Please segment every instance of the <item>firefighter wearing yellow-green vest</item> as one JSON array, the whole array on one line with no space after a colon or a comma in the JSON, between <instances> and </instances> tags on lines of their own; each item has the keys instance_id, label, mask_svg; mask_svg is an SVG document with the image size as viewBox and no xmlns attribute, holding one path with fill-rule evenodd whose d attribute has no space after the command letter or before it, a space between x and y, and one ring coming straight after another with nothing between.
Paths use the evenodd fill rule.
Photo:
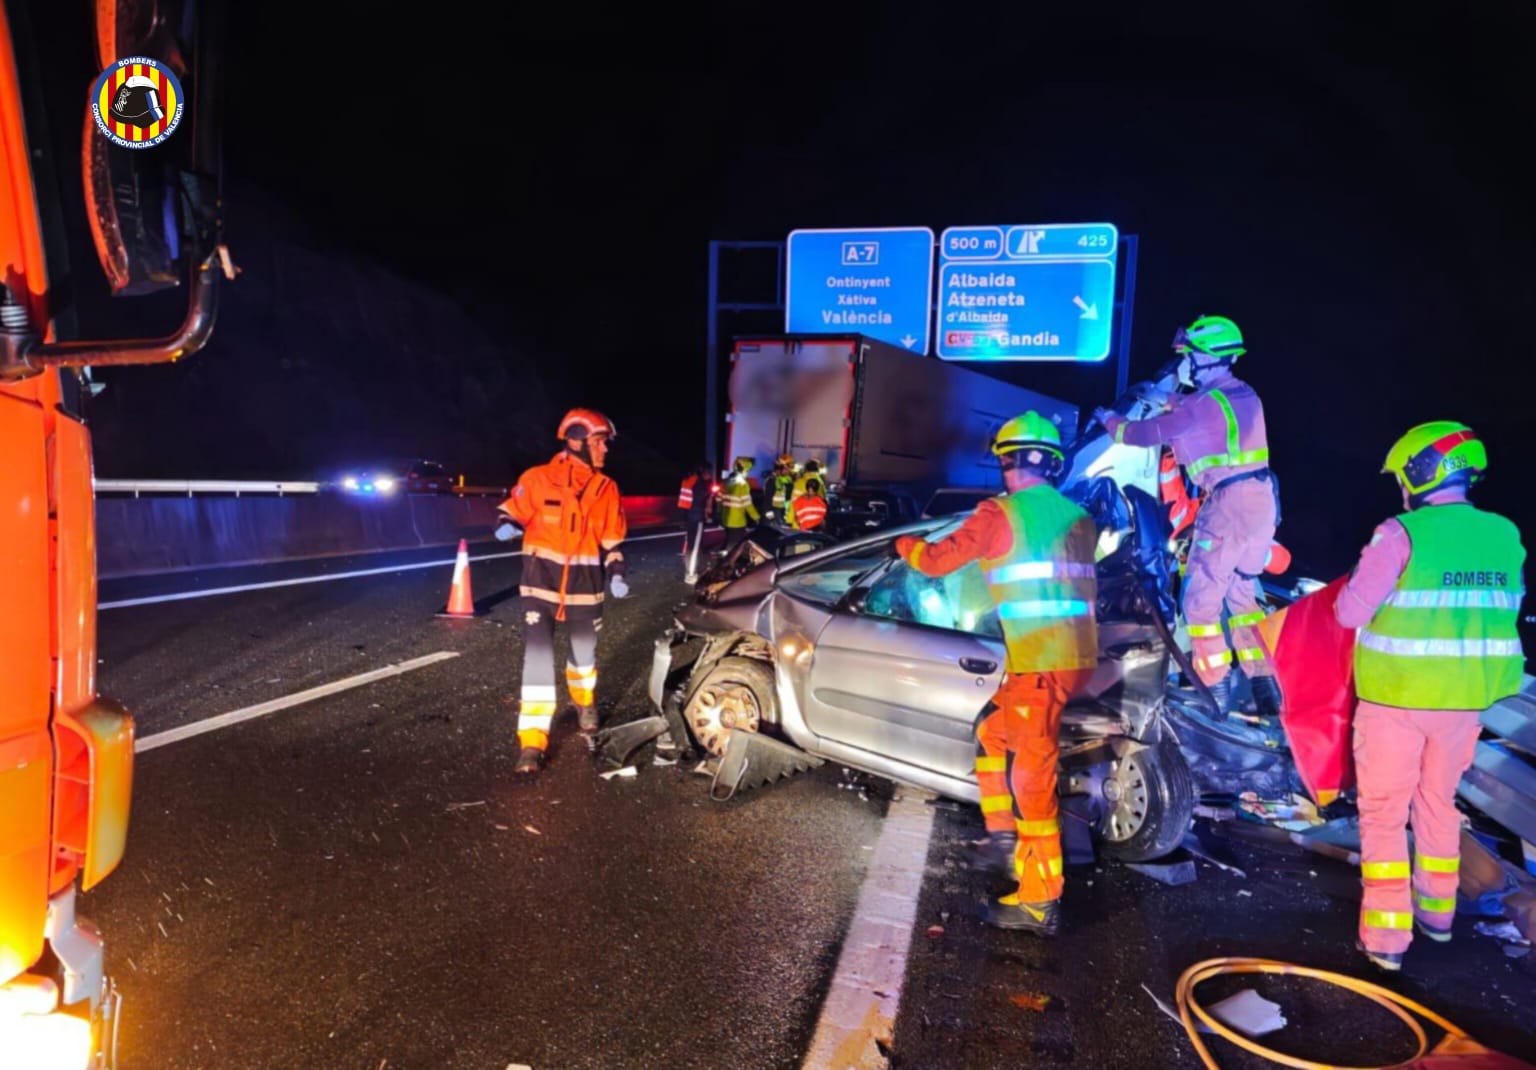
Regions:
<instances>
[{"instance_id":1,"label":"firefighter wearing yellow-green vest","mask_svg":"<svg viewBox=\"0 0 1536 1070\"><path fill-rule=\"evenodd\" d=\"M725 552L729 553L745 540L749 524L756 524L760 519L753 500L753 487L749 474L755 463L750 456L739 456L736 461L720 492L721 521L726 533Z\"/></svg>"},{"instance_id":2,"label":"firefighter wearing yellow-green vest","mask_svg":"<svg viewBox=\"0 0 1536 1070\"><path fill-rule=\"evenodd\" d=\"M784 453L777 458L770 480L769 487L771 491L770 508L777 517L784 517L790 502L795 481L795 462L792 454Z\"/></svg>"},{"instance_id":3,"label":"firefighter wearing yellow-green vest","mask_svg":"<svg viewBox=\"0 0 1536 1070\"><path fill-rule=\"evenodd\" d=\"M1341 626L1357 630L1354 657L1355 690L1359 700L1353 727L1364 890L1358 944L1376 967L1398 971L1415 930L1432 941L1449 942L1458 889L1461 822L1455 803L1458 784L1474 758L1483 710L1521 689L1524 661L1518 626L1526 554L1517 527L1505 517L1472 506L1467 493L1487 469L1487 449L1468 426L1448 420L1415 426L1390 449L1382 471L1396 476L1406 512L1379 525L1334 604ZM1412 824L1414 851L1410 867L1407 825Z\"/></svg>"}]
</instances>

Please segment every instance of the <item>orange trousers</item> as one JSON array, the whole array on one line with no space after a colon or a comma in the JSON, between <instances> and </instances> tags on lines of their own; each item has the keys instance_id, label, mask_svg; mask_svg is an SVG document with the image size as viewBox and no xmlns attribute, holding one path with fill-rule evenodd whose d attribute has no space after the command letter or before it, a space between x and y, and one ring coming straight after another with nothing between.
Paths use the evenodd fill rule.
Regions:
<instances>
[{"instance_id":1,"label":"orange trousers","mask_svg":"<svg viewBox=\"0 0 1536 1070\"><path fill-rule=\"evenodd\" d=\"M1062 861L1057 796L1060 716L1069 699L1087 683L1091 669L1053 672L1009 674L976 720L977 757L976 768L984 820L989 833L1016 831L1018 842L1014 863L1018 883L1017 900L1032 903L1060 899L1063 888Z\"/></svg>"}]
</instances>

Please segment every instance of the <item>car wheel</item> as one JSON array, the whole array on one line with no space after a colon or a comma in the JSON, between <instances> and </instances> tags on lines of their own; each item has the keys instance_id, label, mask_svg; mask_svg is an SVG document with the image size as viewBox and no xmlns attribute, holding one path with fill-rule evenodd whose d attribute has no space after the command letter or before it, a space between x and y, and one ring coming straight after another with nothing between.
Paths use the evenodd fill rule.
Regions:
<instances>
[{"instance_id":1,"label":"car wheel","mask_svg":"<svg viewBox=\"0 0 1536 1070\"><path fill-rule=\"evenodd\" d=\"M759 732L764 724L776 721L773 667L756 659L744 657L726 657L709 670L701 684L692 693L684 711L685 721L700 746L713 755L723 755L728 729Z\"/></svg>"},{"instance_id":2,"label":"car wheel","mask_svg":"<svg viewBox=\"0 0 1536 1070\"><path fill-rule=\"evenodd\" d=\"M1156 745L1128 748L1111 762L1101 784L1103 814L1098 827L1104 854L1121 861L1140 862L1163 857L1178 846L1191 824L1195 802L1193 780L1184 757L1173 742L1166 741Z\"/></svg>"}]
</instances>

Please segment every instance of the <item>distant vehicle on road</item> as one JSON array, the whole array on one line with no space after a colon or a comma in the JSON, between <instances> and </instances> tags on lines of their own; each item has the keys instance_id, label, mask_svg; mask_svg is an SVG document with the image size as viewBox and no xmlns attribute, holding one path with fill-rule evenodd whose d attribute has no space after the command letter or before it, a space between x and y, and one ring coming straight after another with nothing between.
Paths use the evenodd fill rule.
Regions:
<instances>
[{"instance_id":1,"label":"distant vehicle on road","mask_svg":"<svg viewBox=\"0 0 1536 1070\"><path fill-rule=\"evenodd\" d=\"M353 495L384 497L402 494L444 494L453 492L454 482L442 464L424 459L407 459L389 461L349 469L327 486Z\"/></svg>"}]
</instances>

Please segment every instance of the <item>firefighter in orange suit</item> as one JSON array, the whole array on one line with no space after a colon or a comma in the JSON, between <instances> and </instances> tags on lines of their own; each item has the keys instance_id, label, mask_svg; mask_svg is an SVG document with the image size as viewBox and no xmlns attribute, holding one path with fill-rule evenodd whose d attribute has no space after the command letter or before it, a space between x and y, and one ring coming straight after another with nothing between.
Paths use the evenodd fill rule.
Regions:
<instances>
[{"instance_id":1,"label":"firefighter in orange suit","mask_svg":"<svg viewBox=\"0 0 1536 1070\"><path fill-rule=\"evenodd\" d=\"M1064 705L1086 683L1097 661L1095 527L1089 515L1054 489L1064 464L1059 431L1033 410L1003 425L993 440L992 451L1000 459L1008 494L986 501L950 536L932 544L906 535L897 540L896 550L909 565L929 576L944 575L978 559L1004 635L1007 671L1001 686L977 718L977 775L991 861L996 865L1011 856L1019 887L987 907L988 924L1053 937L1059 930L1063 876L1057 800L1058 731Z\"/></svg>"},{"instance_id":2,"label":"firefighter in orange suit","mask_svg":"<svg viewBox=\"0 0 1536 1070\"><path fill-rule=\"evenodd\" d=\"M525 623L525 651L520 690L518 733L520 751L514 772L532 774L543 767L556 706L554 623L567 622L571 651L565 671L568 692L577 712L580 731L590 736L600 725L593 697L597 680L595 657L606 585L618 599L628 595L620 544L628 531L618 486L601 472L610 443L617 435L613 423L595 410L576 408L565 415L556 434L565 446L549 463L526 470L501 507L497 538L508 539L524 528L520 594Z\"/></svg>"}]
</instances>

